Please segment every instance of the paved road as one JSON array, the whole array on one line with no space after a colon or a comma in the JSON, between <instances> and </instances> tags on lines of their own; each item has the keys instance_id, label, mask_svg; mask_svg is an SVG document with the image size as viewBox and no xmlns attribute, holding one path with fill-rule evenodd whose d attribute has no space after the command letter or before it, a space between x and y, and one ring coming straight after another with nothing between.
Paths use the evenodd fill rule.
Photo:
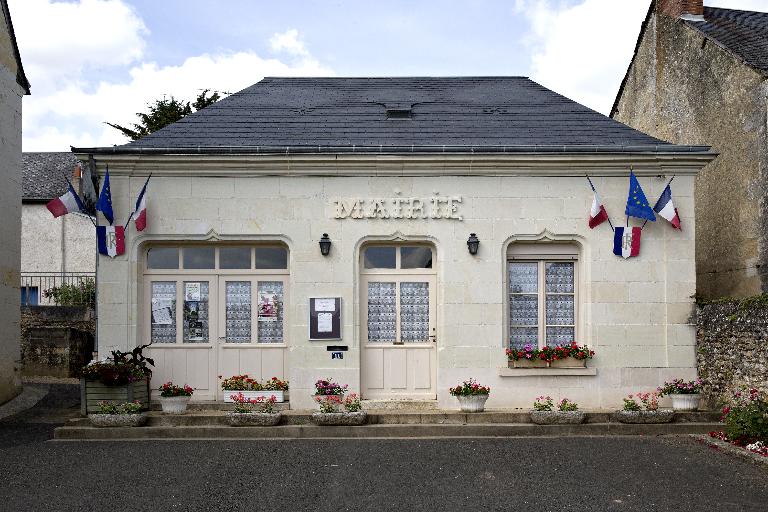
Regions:
<instances>
[{"instance_id":1,"label":"paved road","mask_svg":"<svg viewBox=\"0 0 768 512\"><path fill-rule=\"evenodd\" d=\"M66 416L54 406L71 402L57 398L43 401L31 411L0 424L0 511L21 511L260 510L346 510L451 511L455 510L592 511L768 511L768 470L751 462L710 449L688 438L663 437L526 438L469 440L360 440L49 442L53 424L41 422Z\"/></svg>"}]
</instances>

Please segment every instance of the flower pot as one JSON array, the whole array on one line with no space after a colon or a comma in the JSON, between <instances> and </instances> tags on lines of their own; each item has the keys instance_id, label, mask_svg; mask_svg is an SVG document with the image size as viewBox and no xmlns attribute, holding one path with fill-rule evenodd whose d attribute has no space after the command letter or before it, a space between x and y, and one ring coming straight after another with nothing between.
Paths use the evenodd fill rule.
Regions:
<instances>
[{"instance_id":1,"label":"flower pot","mask_svg":"<svg viewBox=\"0 0 768 512\"><path fill-rule=\"evenodd\" d=\"M282 416L281 412L273 413L260 413L256 412L248 413L239 413L231 411L226 413L227 422L231 426L273 426L279 424Z\"/></svg>"},{"instance_id":2,"label":"flower pot","mask_svg":"<svg viewBox=\"0 0 768 512\"><path fill-rule=\"evenodd\" d=\"M678 411L695 411L699 408L699 404L701 399L701 395L697 393L690 394L671 394L669 395L672 401L673 410Z\"/></svg>"},{"instance_id":3,"label":"flower pot","mask_svg":"<svg viewBox=\"0 0 768 512\"><path fill-rule=\"evenodd\" d=\"M263 396L266 400L267 399L274 395L278 403L284 403L284 391L281 390L277 391L251 391L223 390L224 398L224 403L234 403L230 395L237 395L241 392L246 399L256 399Z\"/></svg>"},{"instance_id":4,"label":"flower pot","mask_svg":"<svg viewBox=\"0 0 768 512\"><path fill-rule=\"evenodd\" d=\"M94 427L138 427L144 425L147 420L147 415L144 413L139 413L135 414L89 414L88 417Z\"/></svg>"},{"instance_id":5,"label":"flower pot","mask_svg":"<svg viewBox=\"0 0 768 512\"><path fill-rule=\"evenodd\" d=\"M543 368L548 367L548 362L540 359L521 359L517 360L509 360L509 368Z\"/></svg>"},{"instance_id":6,"label":"flower pot","mask_svg":"<svg viewBox=\"0 0 768 512\"><path fill-rule=\"evenodd\" d=\"M620 423L646 424L651 423L670 423L674 416L674 410L665 409L664 410L648 411L649 410L633 411L629 411L621 410L616 412L614 416Z\"/></svg>"},{"instance_id":7,"label":"flower pot","mask_svg":"<svg viewBox=\"0 0 768 512\"><path fill-rule=\"evenodd\" d=\"M569 357L562 359L555 360L550 363L550 367L555 368L585 368L587 359L577 359L569 356Z\"/></svg>"},{"instance_id":8,"label":"flower pot","mask_svg":"<svg viewBox=\"0 0 768 512\"><path fill-rule=\"evenodd\" d=\"M166 414L182 414L186 412L188 404L192 396L175 396L173 397L160 397L159 400L162 408L162 412Z\"/></svg>"},{"instance_id":9,"label":"flower pot","mask_svg":"<svg viewBox=\"0 0 768 512\"><path fill-rule=\"evenodd\" d=\"M312 415L312 420L316 425L323 426L339 426L337 425L354 426L361 425L365 423L367 419L367 413L363 411L356 412L338 412L330 413L314 412Z\"/></svg>"},{"instance_id":10,"label":"flower pot","mask_svg":"<svg viewBox=\"0 0 768 512\"><path fill-rule=\"evenodd\" d=\"M531 421L536 424L542 425L557 424L579 424L584 422L586 414L582 411L534 411L536 410L530 412Z\"/></svg>"},{"instance_id":11,"label":"flower pot","mask_svg":"<svg viewBox=\"0 0 768 512\"><path fill-rule=\"evenodd\" d=\"M456 397L459 402L461 411L471 413L484 411L485 403L490 395L487 394L481 394L477 395L460 395Z\"/></svg>"}]
</instances>

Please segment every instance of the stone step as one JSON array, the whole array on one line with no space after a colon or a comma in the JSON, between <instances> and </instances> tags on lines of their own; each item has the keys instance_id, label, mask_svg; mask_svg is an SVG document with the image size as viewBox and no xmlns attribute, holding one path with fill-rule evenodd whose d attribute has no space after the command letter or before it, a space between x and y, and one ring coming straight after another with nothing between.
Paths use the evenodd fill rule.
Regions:
<instances>
[{"instance_id":1,"label":"stone step","mask_svg":"<svg viewBox=\"0 0 768 512\"><path fill-rule=\"evenodd\" d=\"M188 411L229 411L233 409L233 403L226 403L222 401L198 401L196 402L190 402L187 407ZM290 403L286 400L284 403L275 403L275 409L281 411L290 409ZM150 411L161 411L162 407L159 401L152 401L150 404Z\"/></svg>"},{"instance_id":2,"label":"stone step","mask_svg":"<svg viewBox=\"0 0 768 512\"><path fill-rule=\"evenodd\" d=\"M377 425L459 425L490 424L531 424L530 416L528 411L488 411L480 413L463 413L459 411L426 411L422 412L374 410L368 412L368 424ZM182 415L166 415L157 411L151 411L146 425L152 427L215 426L227 426L225 412L216 410L202 411L191 410ZM673 423L716 423L721 415L715 412L680 412L675 414ZM304 411L284 410L281 425L310 425L312 411ZM585 424L616 423L612 418L612 412L586 412ZM90 421L86 418L76 418L67 423L67 426L90 427Z\"/></svg>"},{"instance_id":3,"label":"stone step","mask_svg":"<svg viewBox=\"0 0 768 512\"><path fill-rule=\"evenodd\" d=\"M437 400L394 399L367 399L361 401L363 409L367 411L377 410L414 411L434 411L438 410Z\"/></svg>"},{"instance_id":4,"label":"stone step","mask_svg":"<svg viewBox=\"0 0 768 512\"><path fill-rule=\"evenodd\" d=\"M458 438L542 436L650 435L672 435L703 434L720 427L717 423L680 422L682 423L655 424L593 423L574 425L497 424L493 423L460 425L456 424L374 424L352 427L345 426L323 427L312 425L283 425L272 427L234 427L218 425L198 426L152 426L133 428L98 428L87 426L68 426L56 428L54 440L151 440L174 439L306 439L329 438Z\"/></svg>"}]
</instances>

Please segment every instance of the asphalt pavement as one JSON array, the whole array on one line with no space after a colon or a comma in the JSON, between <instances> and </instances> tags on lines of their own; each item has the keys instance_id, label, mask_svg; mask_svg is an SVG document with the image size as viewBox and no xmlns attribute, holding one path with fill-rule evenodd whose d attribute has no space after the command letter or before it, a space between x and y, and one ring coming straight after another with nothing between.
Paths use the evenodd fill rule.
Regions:
<instances>
[{"instance_id":1,"label":"asphalt pavement","mask_svg":"<svg viewBox=\"0 0 768 512\"><path fill-rule=\"evenodd\" d=\"M688 437L607 437L381 440L341 440L49 442L55 425L68 415L76 414L76 400L67 391L55 388L31 410L0 422L0 511L162 511L166 510L331 511L415 510L444 511L514 510L529 511L768 511L768 472L763 466L710 448Z\"/></svg>"}]
</instances>

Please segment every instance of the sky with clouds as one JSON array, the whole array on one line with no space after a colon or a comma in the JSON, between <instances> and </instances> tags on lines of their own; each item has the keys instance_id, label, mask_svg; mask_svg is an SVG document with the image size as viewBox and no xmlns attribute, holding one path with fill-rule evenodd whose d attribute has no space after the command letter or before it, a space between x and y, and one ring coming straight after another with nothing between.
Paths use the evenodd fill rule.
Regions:
<instances>
[{"instance_id":1,"label":"sky with clouds","mask_svg":"<svg viewBox=\"0 0 768 512\"><path fill-rule=\"evenodd\" d=\"M198 0L8 0L26 73L33 90L23 101L23 151L67 151L71 147L111 146L128 140L104 122L130 124L149 102L167 95L191 101L202 89L235 92L267 76L408 76L527 75L539 83L605 114L609 111L633 51L639 29L651 0L282 0L230 0L219 2ZM705 0L705 5L768 11L768 0Z\"/></svg>"}]
</instances>

